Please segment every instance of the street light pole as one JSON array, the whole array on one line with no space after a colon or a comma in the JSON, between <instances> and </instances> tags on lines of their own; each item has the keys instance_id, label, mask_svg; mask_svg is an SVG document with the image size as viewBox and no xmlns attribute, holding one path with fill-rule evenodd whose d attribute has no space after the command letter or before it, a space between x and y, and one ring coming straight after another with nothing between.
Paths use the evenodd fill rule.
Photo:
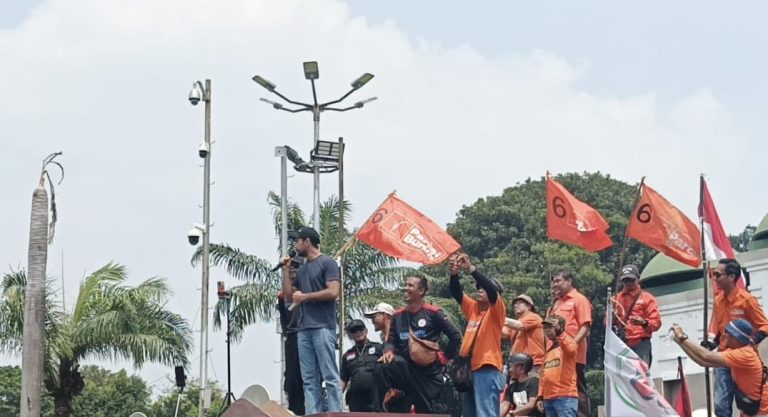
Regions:
<instances>
[{"instance_id":1,"label":"street light pole","mask_svg":"<svg viewBox=\"0 0 768 417\"><path fill-rule=\"evenodd\" d=\"M275 147L275 156L280 158L281 162L280 169L281 193L281 222L280 231L281 229L280 241L281 259L288 255L288 232L287 193L287 162L288 146ZM286 337L280 330L281 369L280 376L280 393L281 405L286 406L286 393L284 388L285 384L285 345ZM284 267L282 270L283 280L287 279ZM280 324L277 328L280 329Z\"/></svg>"},{"instance_id":2,"label":"street light pole","mask_svg":"<svg viewBox=\"0 0 768 417\"><path fill-rule=\"evenodd\" d=\"M315 82L319 77L319 71L317 62L311 61L303 63L305 78L310 81L312 89L313 103L307 103L291 100L276 90L276 85L258 74L252 78L255 82L287 103L294 107L288 108L282 104L264 98L260 100L272 105L274 109L295 113L307 111L312 112L314 125L314 149L316 149L320 140L319 132L320 114L325 111L333 111L342 112L361 108L366 104L376 100L376 97L366 99L346 107L334 107L371 80L375 76L367 72L350 83L351 89L337 100L322 103L318 103ZM335 171L337 167L333 165L311 159L309 163L295 167L302 172L311 172L313 176L313 214L312 219L313 227L319 230L320 226L320 174Z\"/></svg>"},{"instance_id":3,"label":"street light pole","mask_svg":"<svg viewBox=\"0 0 768 417\"><path fill-rule=\"evenodd\" d=\"M204 142L199 151L199 156L204 159L203 217L202 234L203 241L202 254L201 312L200 359L200 382L199 417L204 417L207 404L208 392L207 382L208 352L208 320L209 298L209 284L210 258L209 254L210 244L210 203L211 141L210 137L211 131L211 80L206 78L204 86L200 81L195 82L189 97L191 104L196 105L202 99L205 103L205 111Z\"/></svg>"}]
</instances>

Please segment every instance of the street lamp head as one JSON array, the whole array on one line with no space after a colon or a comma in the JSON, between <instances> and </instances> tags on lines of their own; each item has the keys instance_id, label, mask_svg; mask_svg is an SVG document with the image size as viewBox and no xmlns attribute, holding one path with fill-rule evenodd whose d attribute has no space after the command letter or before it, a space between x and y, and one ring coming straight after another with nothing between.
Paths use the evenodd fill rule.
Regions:
<instances>
[{"instance_id":1,"label":"street lamp head","mask_svg":"<svg viewBox=\"0 0 768 417\"><path fill-rule=\"evenodd\" d=\"M308 80L315 80L319 78L319 69L317 61L311 61L309 62L304 62L303 65L305 77Z\"/></svg>"},{"instance_id":2,"label":"street lamp head","mask_svg":"<svg viewBox=\"0 0 768 417\"><path fill-rule=\"evenodd\" d=\"M364 105L374 101L377 100L377 97L370 97L372 98L365 99L358 102L356 102L354 106L358 108L362 108Z\"/></svg>"},{"instance_id":3,"label":"street lamp head","mask_svg":"<svg viewBox=\"0 0 768 417\"><path fill-rule=\"evenodd\" d=\"M281 110L283 107L283 105L274 101L266 99L267 98L260 98L260 101L262 101L266 103L271 105L274 109Z\"/></svg>"},{"instance_id":4,"label":"street lamp head","mask_svg":"<svg viewBox=\"0 0 768 417\"><path fill-rule=\"evenodd\" d=\"M252 79L264 88L273 93L277 86L273 83L258 75L255 75Z\"/></svg>"},{"instance_id":5,"label":"street lamp head","mask_svg":"<svg viewBox=\"0 0 768 417\"><path fill-rule=\"evenodd\" d=\"M365 73L359 77L351 83L351 87L355 90L359 89L360 88L370 81L374 76L375 75L369 73Z\"/></svg>"},{"instance_id":6,"label":"street lamp head","mask_svg":"<svg viewBox=\"0 0 768 417\"><path fill-rule=\"evenodd\" d=\"M192 89L189 94L189 100L192 105L197 105L202 99L202 92L198 85L199 82L194 82L193 85Z\"/></svg>"}]
</instances>

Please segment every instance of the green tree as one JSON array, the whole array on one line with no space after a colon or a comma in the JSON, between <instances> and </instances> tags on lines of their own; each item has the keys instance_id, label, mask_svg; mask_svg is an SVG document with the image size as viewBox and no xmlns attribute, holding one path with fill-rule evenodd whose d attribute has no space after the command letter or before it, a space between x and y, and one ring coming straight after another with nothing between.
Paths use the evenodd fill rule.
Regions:
<instances>
[{"instance_id":1,"label":"green tree","mask_svg":"<svg viewBox=\"0 0 768 417\"><path fill-rule=\"evenodd\" d=\"M740 252L748 252L748 246L756 230L756 226L751 225L747 225L744 230L740 234L736 235L729 235L729 240L732 247L735 251Z\"/></svg>"},{"instance_id":2,"label":"green tree","mask_svg":"<svg viewBox=\"0 0 768 417\"><path fill-rule=\"evenodd\" d=\"M124 369L114 372L97 366L89 365L81 368L80 372L84 381L84 388L81 394L74 398L72 405L72 413L76 416L100 417L127 416L136 411L147 412L151 405L151 392L145 381L137 375L129 375Z\"/></svg>"},{"instance_id":3,"label":"green tree","mask_svg":"<svg viewBox=\"0 0 768 417\"><path fill-rule=\"evenodd\" d=\"M165 308L171 293L164 279L151 278L134 287L124 285L127 275L124 266L110 263L84 278L71 311L66 313L47 291L46 307L45 387L54 400L56 417L66 417L72 413L72 401L86 386L80 370L81 361L92 359L122 359L132 361L137 368L150 361L170 365L188 363L187 355L191 346L191 330L186 320ZM24 270L5 274L2 283L2 298L0 302L0 351L15 354L20 352L26 277Z\"/></svg>"},{"instance_id":4,"label":"green tree","mask_svg":"<svg viewBox=\"0 0 768 417\"><path fill-rule=\"evenodd\" d=\"M281 284L280 272L270 272L271 262L226 244L210 244L211 265L225 267L230 276L245 282L231 288L231 329L233 339L238 340L247 326L257 322L273 320L276 316L276 296ZM401 283L403 275L411 269L398 267L397 260L357 241L345 253L343 258L344 290L347 304L346 311L356 314L380 301L400 299L394 288ZM332 257L353 234L346 224L346 219L343 225L343 239L339 238L339 199L333 196L320 205L320 222L321 250ZM302 210L297 204L289 201L288 208L289 230L295 230L307 223ZM268 200L272 208L276 234L280 235L280 197L270 192ZM214 310L214 326L219 329L226 314L226 304L218 302ZM202 249L198 248L191 261L195 266L202 256ZM350 214L351 203L344 202L344 212Z\"/></svg>"},{"instance_id":5,"label":"green tree","mask_svg":"<svg viewBox=\"0 0 768 417\"><path fill-rule=\"evenodd\" d=\"M145 413L149 417L167 417L175 415L179 392L178 388L172 387L164 391L151 406L151 410ZM187 381L187 385L182 394L179 404L179 410L178 417L194 417L198 416L198 408L200 391L199 387L200 385L198 380ZM222 406L224 398L224 393L222 389L216 381L209 381L208 386L211 390L211 406L209 409L210 415L216 415Z\"/></svg>"}]
</instances>

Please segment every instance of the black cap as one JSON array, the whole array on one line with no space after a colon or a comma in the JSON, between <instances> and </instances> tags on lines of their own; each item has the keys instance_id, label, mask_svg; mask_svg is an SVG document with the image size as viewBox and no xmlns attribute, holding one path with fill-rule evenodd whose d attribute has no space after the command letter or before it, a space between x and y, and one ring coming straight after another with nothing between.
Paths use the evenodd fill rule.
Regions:
<instances>
[{"instance_id":1,"label":"black cap","mask_svg":"<svg viewBox=\"0 0 768 417\"><path fill-rule=\"evenodd\" d=\"M309 239L312 244L316 245L320 245L320 236L316 230L310 227L303 227L298 230L290 232L288 233L288 237L292 239L302 238L303 239Z\"/></svg>"},{"instance_id":2,"label":"black cap","mask_svg":"<svg viewBox=\"0 0 768 417\"><path fill-rule=\"evenodd\" d=\"M354 319L349 322L348 322L346 326L346 331L351 332L355 329L362 328L366 328L365 324L362 320L356 319Z\"/></svg>"},{"instance_id":3,"label":"black cap","mask_svg":"<svg viewBox=\"0 0 768 417\"><path fill-rule=\"evenodd\" d=\"M640 278L640 276L639 269L634 265L629 264L631 265L626 265L622 267L620 276L620 280L623 280L625 278L631 278L636 280Z\"/></svg>"}]
</instances>

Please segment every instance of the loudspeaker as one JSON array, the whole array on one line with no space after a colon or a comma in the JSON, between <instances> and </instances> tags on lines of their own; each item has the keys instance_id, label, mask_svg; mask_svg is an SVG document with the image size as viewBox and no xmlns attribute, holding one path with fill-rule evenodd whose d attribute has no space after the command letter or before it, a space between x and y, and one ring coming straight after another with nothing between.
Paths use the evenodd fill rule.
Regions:
<instances>
[{"instance_id":1,"label":"loudspeaker","mask_svg":"<svg viewBox=\"0 0 768 417\"><path fill-rule=\"evenodd\" d=\"M182 366L176 366L174 370L175 372L175 376L176 386L180 388L184 388L186 385L186 380L187 378L185 374L184 369Z\"/></svg>"}]
</instances>

